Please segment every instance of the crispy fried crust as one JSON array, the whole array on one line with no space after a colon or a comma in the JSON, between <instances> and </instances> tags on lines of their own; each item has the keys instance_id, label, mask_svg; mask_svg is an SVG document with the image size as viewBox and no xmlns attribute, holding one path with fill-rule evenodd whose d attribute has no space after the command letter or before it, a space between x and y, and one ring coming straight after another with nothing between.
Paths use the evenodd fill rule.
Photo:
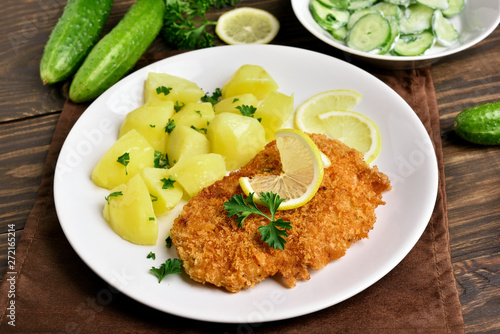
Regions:
<instances>
[{"instance_id":1,"label":"crispy fried crust","mask_svg":"<svg viewBox=\"0 0 500 334\"><path fill-rule=\"evenodd\" d=\"M293 228L288 231L288 236L284 251L273 249L261 240L258 227L269 222L265 218L254 214L245 219L243 228L238 228L235 217L228 218L223 206L224 202L237 193L242 193L238 180L242 176L252 176L258 174L277 174L281 172L281 167L278 150L274 141L268 144L265 149L244 167L203 190L190 200L174 223L171 233L173 242L187 274L194 280L203 283L207 282L234 292L254 286L268 276L281 274L289 287L294 287L297 280L310 278L308 268L319 270L330 262L343 256L352 243L367 237L376 220L374 212L376 206L386 204L382 199L382 192L391 189L389 179L375 167L371 168L366 165L361 154L338 141L330 139L323 135L314 135L310 135L321 151L328 156L332 163L331 167L326 168L322 184L314 198L305 205L296 209L280 211L276 212L276 218L291 222ZM267 208L262 208L263 212L268 212Z\"/></svg>"}]
</instances>

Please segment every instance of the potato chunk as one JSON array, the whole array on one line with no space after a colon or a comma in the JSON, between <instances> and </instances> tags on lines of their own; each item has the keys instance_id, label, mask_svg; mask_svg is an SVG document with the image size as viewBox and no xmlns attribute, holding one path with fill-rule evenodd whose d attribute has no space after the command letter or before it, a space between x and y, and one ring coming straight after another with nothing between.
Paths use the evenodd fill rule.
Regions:
<instances>
[{"instance_id":1,"label":"potato chunk","mask_svg":"<svg viewBox=\"0 0 500 334\"><path fill-rule=\"evenodd\" d=\"M209 153L183 158L173 167L169 170L173 173L175 179L180 183L188 195L191 197L195 195L204 188L223 178L226 174L225 162L223 157L219 154Z\"/></svg>"},{"instance_id":2,"label":"potato chunk","mask_svg":"<svg viewBox=\"0 0 500 334\"><path fill-rule=\"evenodd\" d=\"M92 181L98 186L110 189L128 181L144 167L154 167L154 156L155 150L144 137L137 130L132 129L120 138L111 146L98 163L92 173Z\"/></svg>"},{"instance_id":3,"label":"potato chunk","mask_svg":"<svg viewBox=\"0 0 500 334\"><path fill-rule=\"evenodd\" d=\"M141 175L149 191L154 211L157 216L167 213L177 205L177 204L182 198L184 192L182 187L175 179L172 172L168 169L147 167L141 171Z\"/></svg>"},{"instance_id":4,"label":"potato chunk","mask_svg":"<svg viewBox=\"0 0 500 334\"><path fill-rule=\"evenodd\" d=\"M153 104L149 103L141 106L127 114L120 128L119 137L121 137L132 129L137 130L151 145L157 151L164 153L166 141L168 135L165 131L165 127L174 113L174 105L172 101L167 101L160 104Z\"/></svg>"},{"instance_id":5,"label":"potato chunk","mask_svg":"<svg viewBox=\"0 0 500 334\"><path fill-rule=\"evenodd\" d=\"M136 244L145 245L155 245L158 237L158 226L148 189L140 174L135 174L126 184L122 184L112 189L104 208L103 215L108 222L113 231L126 240Z\"/></svg>"},{"instance_id":6,"label":"potato chunk","mask_svg":"<svg viewBox=\"0 0 500 334\"><path fill-rule=\"evenodd\" d=\"M294 103L293 96L289 96L279 92L273 92L260 102L254 115L254 118L261 119L261 123L265 130L266 137L266 141L269 142L275 139L275 132L282 127L284 123L291 115L293 111Z\"/></svg>"},{"instance_id":7,"label":"potato chunk","mask_svg":"<svg viewBox=\"0 0 500 334\"><path fill-rule=\"evenodd\" d=\"M206 102L202 103L190 103L185 106L171 118L174 120L176 126L181 125L185 125L189 127L193 126L194 127L201 130L206 129L208 125L214 116L214 111L211 103Z\"/></svg>"},{"instance_id":8,"label":"potato chunk","mask_svg":"<svg viewBox=\"0 0 500 334\"><path fill-rule=\"evenodd\" d=\"M221 90L223 99L237 95L246 94L253 94L258 100L262 100L270 94L278 89L278 85L265 69L258 65L244 65L239 68L223 86Z\"/></svg>"},{"instance_id":9,"label":"potato chunk","mask_svg":"<svg viewBox=\"0 0 500 334\"><path fill-rule=\"evenodd\" d=\"M149 72L145 83L144 96L145 103L153 102L170 101L174 102L174 104L182 106L191 102L195 102L199 101L201 97L205 95L202 89L195 83L186 79L164 73L159 73ZM162 90L163 86L166 90Z\"/></svg>"},{"instance_id":10,"label":"potato chunk","mask_svg":"<svg viewBox=\"0 0 500 334\"><path fill-rule=\"evenodd\" d=\"M259 102L256 97L252 94L244 94L235 96L226 98L218 102L214 107L215 114L219 114L223 112L229 112L239 114L241 114L241 110L237 109L244 105L251 106L257 108Z\"/></svg>"},{"instance_id":11,"label":"potato chunk","mask_svg":"<svg viewBox=\"0 0 500 334\"><path fill-rule=\"evenodd\" d=\"M207 136L211 145L211 151L221 155L225 158L227 171L232 171L237 169L249 162L254 156L264 148L265 144L265 132L263 127L257 119L251 117L239 115L231 113L222 113L215 116L208 128Z\"/></svg>"},{"instance_id":12,"label":"potato chunk","mask_svg":"<svg viewBox=\"0 0 500 334\"><path fill-rule=\"evenodd\" d=\"M191 156L210 153L210 144L206 136L194 129L184 125L177 125L170 134L166 146L166 150L170 163L175 165L181 158Z\"/></svg>"}]
</instances>

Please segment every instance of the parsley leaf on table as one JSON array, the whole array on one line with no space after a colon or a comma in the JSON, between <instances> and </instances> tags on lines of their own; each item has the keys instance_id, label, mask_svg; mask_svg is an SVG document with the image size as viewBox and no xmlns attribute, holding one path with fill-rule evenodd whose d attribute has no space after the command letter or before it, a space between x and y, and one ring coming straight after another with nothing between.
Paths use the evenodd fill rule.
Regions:
<instances>
[{"instance_id":1,"label":"parsley leaf on table","mask_svg":"<svg viewBox=\"0 0 500 334\"><path fill-rule=\"evenodd\" d=\"M161 283L162 279L166 277L168 275L173 274L180 273L180 269L182 265L182 260L176 258L172 259L167 259L159 268L153 267L149 271L158 278L158 283Z\"/></svg>"},{"instance_id":2,"label":"parsley leaf on table","mask_svg":"<svg viewBox=\"0 0 500 334\"><path fill-rule=\"evenodd\" d=\"M245 219L252 214L258 214L270 220L270 224L261 226L258 229L261 235L262 240L272 247L276 249L284 250L287 234L286 230L292 228L290 222L286 222L281 219L275 220L275 214L281 204L284 200L278 195L272 192L261 192L260 195L261 196L260 201L270 209L271 218L265 214L258 208L253 199L254 193L250 193L246 199L241 194L237 194L232 197L228 201L224 203L224 208L228 213L228 217L236 215L237 219L238 227L241 228Z\"/></svg>"},{"instance_id":3,"label":"parsley leaf on table","mask_svg":"<svg viewBox=\"0 0 500 334\"><path fill-rule=\"evenodd\" d=\"M206 28L211 25L216 25L217 21L210 21L206 18L206 14L212 7L219 8L236 4L239 0L166 0L166 7L164 17L164 24L162 30L162 34L166 41L180 49L194 49L214 46L214 41L217 37L213 34L209 33Z\"/></svg>"}]
</instances>

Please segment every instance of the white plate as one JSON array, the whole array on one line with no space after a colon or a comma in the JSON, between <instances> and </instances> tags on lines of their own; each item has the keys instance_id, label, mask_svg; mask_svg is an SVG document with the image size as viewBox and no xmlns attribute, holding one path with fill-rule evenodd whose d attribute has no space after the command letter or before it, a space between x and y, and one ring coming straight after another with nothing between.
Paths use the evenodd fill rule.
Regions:
<instances>
[{"instance_id":1,"label":"white plate","mask_svg":"<svg viewBox=\"0 0 500 334\"><path fill-rule=\"evenodd\" d=\"M366 289L394 268L409 252L422 234L429 220L435 204L438 180L437 164L432 144L421 122L406 102L386 85L373 76L347 63L325 55L305 50L281 46L262 45L258 46L226 46L204 49L171 57L148 66L126 77L93 102L76 123L64 143L56 167L54 190L56 209L64 233L76 252L90 268L113 287L134 299L159 310L184 317L208 321L234 323L260 322L283 319L302 315L334 305ZM152 266L158 266L168 258L176 256L175 249L165 249L164 243L169 217L163 219L158 245L154 247L134 245L122 239L111 230L100 214L109 191L95 186L90 179L91 172L98 161L117 138L119 127L126 113L142 104L143 83L149 71L166 72L194 81L206 91L212 92L219 87L243 64L257 64L263 66L280 85L279 90L286 94L294 94L296 107L312 95L331 89L352 89L362 94L363 100L355 109L371 118L380 128L382 143L381 154L375 162L392 180L393 190L384 194L387 205L377 208L377 222L368 239L356 243L347 251L347 255L317 272L311 272L311 280L299 282L295 288L289 289L283 286L278 279L269 278L256 287L235 294L193 282L185 275L169 275L159 285L157 278L148 272ZM158 256L155 261L145 258L151 250Z\"/></svg>"},{"instance_id":2,"label":"white plate","mask_svg":"<svg viewBox=\"0 0 500 334\"><path fill-rule=\"evenodd\" d=\"M376 65L389 68L406 68L426 66L444 57L463 51L478 43L489 35L493 30L497 28L500 22L500 1L496 0L466 0L464 9L461 13L451 19L460 34L459 41L448 47L434 46L423 55L410 57L387 55L379 55L360 51L347 47L345 43L335 39L315 22L309 10L309 6L310 0L291 0L292 5L295 15L303 26L312 34L324 42Z\"/></svg>"}]
</instances>

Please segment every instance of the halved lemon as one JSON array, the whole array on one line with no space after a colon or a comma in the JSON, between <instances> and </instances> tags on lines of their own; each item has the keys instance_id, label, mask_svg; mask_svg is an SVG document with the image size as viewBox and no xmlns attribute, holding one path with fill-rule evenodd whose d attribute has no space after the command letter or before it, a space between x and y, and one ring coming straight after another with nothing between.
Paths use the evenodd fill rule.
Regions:
<instances>
[{"instance_id":1,"label":"halved lemon","mask_svg":"<svg viewBox=\"0 0 500 334\"><path fill-rule=\"evenodd\" d=\"M320 114L334 110L352 110L361 100L361 95L355 91L342 89L327 91L314 95L299 106L296 112L295 119L296 127L304 132L313 133L324 133L322 123L318 118Z\"/></svg>"},{"instance_id":2,"label":"halved lemon","mask_svg":"<svg viewBox=\"0 0 500 334\"><path fill-rule=\"evenodd\" d=\"M277 34L280 27L279 21L270 13L261 9L246 7L240 7L224 13L218 18L215 31L219 38L226 43L231 45L238 44L268 44Z\"/></svg>"},{"instance_id":3,"label":"halved lemon","mask_svg":"<svg viewBox=\"0 0 500 334\"><path fill-rule=\"evenodd\" d=\"M322 182L324 171L322 155L320 151L310 137L301 131L293 129L282 129L275 133L277 146L279 151L283 172L281 175L266 175L251 177L241 177L239 180L240 185L246 196L254 192L254 199L259 202L260 192L272 192L278 195L285 200L280 205L279 210L284 210L296 208L305 204L313 198Z\"/></svg>"},{"instance_id":4,"label":"halved lemon","mask_svg":"<svg viewBox=\"0 0 500 334\"><path fill-rule=\"evenodd\" d=\"M381 144L379 131L373 121L361 114L353 111L331 111L317 116L320 121L321 121L324 133L330 137L341 141L348 146L357 150L363 153L365 162L369 165L377 157L380 152Z\"/></svg>"}]
</instances>

